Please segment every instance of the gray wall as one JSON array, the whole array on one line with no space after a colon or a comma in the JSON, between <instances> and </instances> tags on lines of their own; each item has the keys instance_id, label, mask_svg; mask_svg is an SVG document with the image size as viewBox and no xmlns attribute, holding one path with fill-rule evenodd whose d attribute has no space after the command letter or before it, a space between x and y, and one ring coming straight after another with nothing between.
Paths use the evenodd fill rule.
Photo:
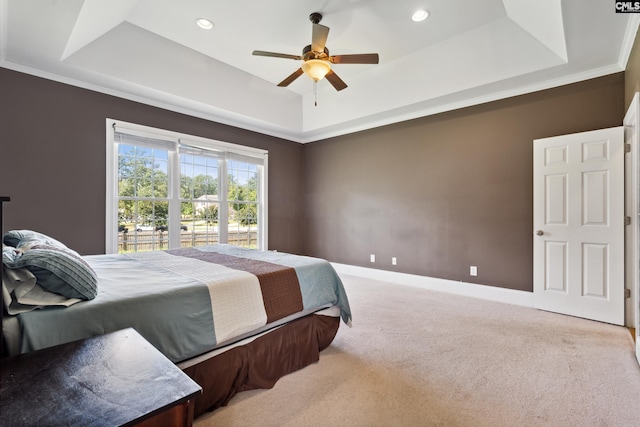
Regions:
<instances>
[{"instance_id":1,"label":"gray wall","mask_svg":"<svg viewBox=\"0 0 640 427\"><path fill-rule=\"evenodd\" d=\"M624 73L620 73L584 82L313 143L304 147L305 207L305 253L341 263L528 291L532 291L533 222L532 215L532 143L534 139L621 125L624 114ZM478 267L478 277L469 276L470 264ZM376 264L369 263L370 254L376 254ZM397 257L398 265L391 265L391 257Z\"/></svg>"},{"instance_id":2,"label":"gray wall","mask_svg":"<svg viewBox=\"0 0 640 427\"><path fill-rule=\"evenodd\" d=\"M624 114L625 85L622 73L593 80L304 145L282 140L0 68L0 115L3 133L0 143L0 194L13 197L6 207L5 228L32 228L54 236L85 255L104 252L105 170L105 118L112 118L262 148L269 150L269 240L271 249L318 256L337 262L531 291L532 287L532 139L620 125ZM478 265L478 277L469 276L469 265ZM371 253L378 257L375 265L368 262ZM398 257L398 266L391 266L391 256Z\"/></svg>"},{"instance_id":3,"label":"gray wall","mask_svg":"<svg viewBox=\"0 0 640 427\"><path fill-rule=\"evenodd\" d=\"M303 147L299 144L196 118L0 68L0 115L2 135L0 139L0 196L11 196L11 202L5 205L5 230L21 228L34 229L57 238L83 254L103 253L105 246L105 177L106 117L269 150L269 243L271 248L296 253L302 252L301 229L302 183L300 179Z\"/></svg>"},{"instance_id":4,"label":"gray wall","mask_svg":"<svg viewBox=\"0 0 640 427\"><path fill-rule=\"evenodd\" d=\"M627 110L636 92L640 91L640 31L636 36L626 67L625 74L625 111Z\"/></svg>"}]
</instances>

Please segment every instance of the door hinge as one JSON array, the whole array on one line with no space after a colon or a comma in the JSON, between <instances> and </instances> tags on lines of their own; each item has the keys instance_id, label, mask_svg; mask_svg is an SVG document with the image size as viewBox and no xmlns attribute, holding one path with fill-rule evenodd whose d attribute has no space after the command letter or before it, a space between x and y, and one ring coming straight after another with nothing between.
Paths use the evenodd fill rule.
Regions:
<instances>
[{"instance_id":1,"label":"door hinge","mask_svg":"<svg viewBox=\"0 0 640 427\"><path fill-rule=\"evenodd\" d=\"M624 221L625 226L627 226L631 225L631 217L629 216L625 216Z\"/></svg>"},{"instance_id":2,"label":"door hinge","mask_svg":"<svg viewBox=\"0 0 640 427\"><path fill-rule=\"evenodd\" d=\"M625 143L624 146L624 153L629 153L631 150L631 145L627 143Z\"/></svg>"},{"instance_id":3,"label":"door hinge","mask_svg":"<svg viewBox=\"0 0 640 427\"><path fill-rule=\"evenodd\" d=\"M627 288L625 288L625 298L631 298L631 289Z\"/></svg>"}]
</instances>

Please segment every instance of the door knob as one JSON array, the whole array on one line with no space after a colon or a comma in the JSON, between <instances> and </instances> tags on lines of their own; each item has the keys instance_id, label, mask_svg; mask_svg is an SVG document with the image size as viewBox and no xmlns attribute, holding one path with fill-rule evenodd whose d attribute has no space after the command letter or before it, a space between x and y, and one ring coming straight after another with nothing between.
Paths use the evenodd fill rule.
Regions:
<instances>
[{"instance_id":1,"label":"door knob","mask_svg":"<svg viewBox=\"0 0 640 427\"><path fill-rule=\"evenodd\" d=\"M541 236L545 233L541 230L537 230L536 233L536 235Z\"/></svg>"}]
</instances>

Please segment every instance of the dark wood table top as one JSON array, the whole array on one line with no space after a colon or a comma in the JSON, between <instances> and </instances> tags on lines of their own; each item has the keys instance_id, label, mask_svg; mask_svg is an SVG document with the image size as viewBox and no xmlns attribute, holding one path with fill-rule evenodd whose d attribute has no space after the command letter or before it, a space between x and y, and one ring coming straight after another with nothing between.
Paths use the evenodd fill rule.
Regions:
<instances>
[{"instance_id":1,"label":"dark wood table top","mask_svg":"<svg viewBox=\"0 0 640 427\"><path fill-rule=\"evenodd\" d=\"M193 398L201 392L201 387L192 380L134 330L130 328L108 334L57 346L1 360L0 375L0 426L60 426L64 425L93 426L109 426L132 425L175 405Z\"/></svg>"}]
</instances>

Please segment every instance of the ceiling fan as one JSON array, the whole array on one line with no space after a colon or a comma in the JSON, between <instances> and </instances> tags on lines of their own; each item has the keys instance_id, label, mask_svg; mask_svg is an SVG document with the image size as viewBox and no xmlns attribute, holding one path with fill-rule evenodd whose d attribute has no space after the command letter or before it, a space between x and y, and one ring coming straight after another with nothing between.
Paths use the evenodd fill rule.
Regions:
<instances>
[{"instance_id":1,"label":"ceiling fan","mask_svg":"<svg viewBox=\"0 0 640 427\"><path fill-rule=\"evenodd\" d=\"M286 87L298 78L301 74L306 74L316 83L323 78L326 78L334 88L338 91L345 89L347 85L331 68L331 64L376 64L380 61L377 53L361 54L338 55L330 56L329 51L325 46L329 31L329 27L319 24L322 18L320 13L315 12L310 14L309 18L313 25L312 30L312 43L304 48L301 55L295 55L261 51L257 50L253 51L253 55L299 60L303 61L300 68L287 77L277 85L280 87Z\"/></svg>"}]
</instances>

